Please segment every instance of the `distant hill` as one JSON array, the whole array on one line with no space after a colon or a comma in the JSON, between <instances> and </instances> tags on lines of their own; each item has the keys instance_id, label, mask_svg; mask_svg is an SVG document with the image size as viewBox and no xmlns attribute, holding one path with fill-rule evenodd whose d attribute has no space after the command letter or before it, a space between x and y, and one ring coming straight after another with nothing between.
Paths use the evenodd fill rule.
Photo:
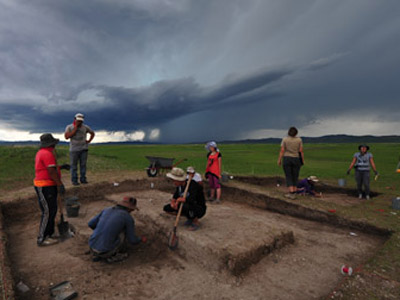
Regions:
<instances>
[{"instance_id":1,"label":"distant hill","mask_svg":"<svg viewBox=\"0 0 400 300\"><path fill-rule=\"evenodd\" d=\"M369 135L363 136L341 135L326 135L328 136L314 137L301 137L304 143L400 143L400 136L393 135L387 136L375 136ZM282 138L268 138L264 139L252 139L236 141L224 141L218 143L237 143L260 144L277 144L281 143Z\"/></svg>"},{"instance_id":2,"label":"distant hill","mask_svg":"<svg viewBox=\"0 0 400 300\"><path fill-rule=\"evenodd\" d=\"M373 143L400 143L400 136L395 135L385 136L377 136L367 135L363 136L341 135L325 135L327 136L315 137L301 137L304 143ZM219 144L277 144L281 143L282 138L267 138L263 139L255 139L237 140L219 141ZM93 145L144 145L165 144L169 143L155 143L147 142L129 141L124 142L118 142L96 143ZM29 145L38 146L40 142L36 141L20 141L14 142L4 141L0 141L0 145ZM61 145L65 145L70 144L67 142L60 142ZM193 142L193 144L200 144L204 142Z\"/></svg>"}]
</instances>

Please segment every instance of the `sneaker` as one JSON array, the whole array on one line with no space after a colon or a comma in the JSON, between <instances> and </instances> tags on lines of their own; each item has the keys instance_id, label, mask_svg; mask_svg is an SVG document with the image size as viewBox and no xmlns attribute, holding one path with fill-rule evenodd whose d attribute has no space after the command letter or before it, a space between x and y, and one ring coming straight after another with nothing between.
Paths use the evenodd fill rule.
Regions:
<instances>
[{"instance_id":1,"label":"sneaker","mask_svg":"<svg viewBox=\"0 0 400 300\"><path fill-rule=\"evenodd\" d=\"M81 185L77 182L72 182L72 185L77 186Z\"/></svg>"},{"instance_id":2,"label":"sneaker","mask_svg":"<svg viewBox=\"0 0 400 300\"><path fill-rule=\"evenodd\" d=\"M88 181L86 180L81 180L81 183L84 184L88 184Z\"/></svg>"},{"instance_id":3,"label":"sneaker","mask_svg":"<svg viewBox=\"0 0 400 300\"><path fill-rule=\"evenodd\" d=\"M127 253L118 253L106 259L107 262L109 263L113 263L122 261L126 259L127 259L128 255Z\"/></svg>"},{"instance_id":4,"label":"sneaker","mask_svg":"<svg viewBox=\"0 0 400 300\"><path fill-rule=\"evenodd\" d=\"M366 197L366 200L370 200L370 196L368 194Z\"/></svg>"},{"instance_id":5,"label":"sneaker","mask_svg":"<svg viewBox=\"0 0 400 300\"><path fill-rule=\"evenodd\" d=\"M221 203L220 199L217 199L213 202L216 204L220 204Z\"/></svg>"},{"instance_id":6,"label":"sneaker","mask_svg":"<svg viewBox=\"0 0 400 300\"><path fill-rule=\"evenodd\" d=\"M191 226L193 222L193 220L189 219L185 221L184 226Z\"/></svg>"},{"instance_id":7,"label":"sneaker","mask_svg":"<svg viewBox=\"0 0 400 300\"><path fill-rule=\"evenodd\" d=\"M359 194L358 198L361 199L363 198L362 195L363 194Z\"/></svg>"},{"instance_id":8,"label":"sneaker","mask_svg":"<svg viewBox=\"0 0 400 300\"><path fill-rule=\"evenodd\" d=\"M189 231L197 231L200 227L201 226L195 223L192 223L188 228Z\"/></svg>"},{"instance_id":9,"label":"sneaker","mask_svg":"<svg viewBox=\"0 0 400 300\"><path fill-rule=\"evenodd\" d=\"M40 243L38 243L38 246L47 246L56 244L60 241L59 240L51 237L47 237L45 240Z\"/></svg>"},{"instance_id":10,"label":"sneaker","mask_svg":"<svg viewBox=\"0 0 400 300\"><path fill-rule=\"evenodd\" d=\"M209 202L213 202L217 199L214 198L211 198L211 196L208 200Z\"/></svg>"}]
</instances>

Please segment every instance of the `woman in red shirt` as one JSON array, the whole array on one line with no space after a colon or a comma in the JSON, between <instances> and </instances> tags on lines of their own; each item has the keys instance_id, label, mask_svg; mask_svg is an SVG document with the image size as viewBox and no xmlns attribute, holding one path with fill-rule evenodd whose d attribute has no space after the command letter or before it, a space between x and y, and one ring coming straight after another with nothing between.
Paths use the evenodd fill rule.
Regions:
<instances>
[{"instance_id":1,"label":"woman in red shirt","mask_svg":"<svg viewBox=\"0 0 400 300\"><path fill-rule=\"evenodd\" d=\"M221 191L221 186L219 180L221 177L222 156L217 146L216 142L212 141L207 143L205 147L209 152L207 155L207 165L205 173L205 177L209 179L210 193L210 197L209 201L214 201L218 204L220 203Z\"/></svg>"}]
</instances>

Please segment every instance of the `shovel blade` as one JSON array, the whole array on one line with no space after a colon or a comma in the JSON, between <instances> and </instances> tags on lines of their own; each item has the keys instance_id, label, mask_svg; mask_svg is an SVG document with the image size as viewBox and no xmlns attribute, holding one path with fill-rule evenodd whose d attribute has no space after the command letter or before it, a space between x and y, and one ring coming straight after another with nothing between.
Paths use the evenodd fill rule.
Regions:
<instances>
[{"instance_id":1,"label":"shovel blade","mask_svg":"<svg viewBox=\"0 0 400 300\"><path fill-rule=\"evenodd\" d=\"M168 246L171 250L175 250L178 246L179 241L179 237L177 235L174 231L172 231L169 236Z\"/></svg>"},{"instance_id":2,"label":"shovel blade","mask_svg":"<svg viewBox=\"0 0 400 300\"><path fill-rule=\"evenodd\" d=\"M63 216L62 214L59 224L57 224L58 229L60 237L63 240L68 239L70 236L70 230L69 223L65 221L64 220Z\"/></svg>"}]
</instances>

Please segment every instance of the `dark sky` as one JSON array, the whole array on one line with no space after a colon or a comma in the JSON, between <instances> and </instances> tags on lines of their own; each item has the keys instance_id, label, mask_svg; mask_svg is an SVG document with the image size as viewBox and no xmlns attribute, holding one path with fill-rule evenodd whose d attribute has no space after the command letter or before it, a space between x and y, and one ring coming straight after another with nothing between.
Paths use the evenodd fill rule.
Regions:
<instances>
[{"instance_id":1,"label":"dark sky","mask_svg":"<svg viewBox=\"0 0 400 300\"><path fill-rule=\"evenodd\" d=\"M73 0L65 1L43 0L0 0L0 140L19 140L37 138L39 133L50 132L60 136L77 111L86 114L86 123L98 133L96 141L140 139L164 142L180 142L275 137L283 137L290 126L297 126L302 137L341 133L352 134L399 134L400 122L400 1L396 0L305 0L301 1L291 0L212 0L208 1L184 0Z\"/></svg>"}]
</instances>

